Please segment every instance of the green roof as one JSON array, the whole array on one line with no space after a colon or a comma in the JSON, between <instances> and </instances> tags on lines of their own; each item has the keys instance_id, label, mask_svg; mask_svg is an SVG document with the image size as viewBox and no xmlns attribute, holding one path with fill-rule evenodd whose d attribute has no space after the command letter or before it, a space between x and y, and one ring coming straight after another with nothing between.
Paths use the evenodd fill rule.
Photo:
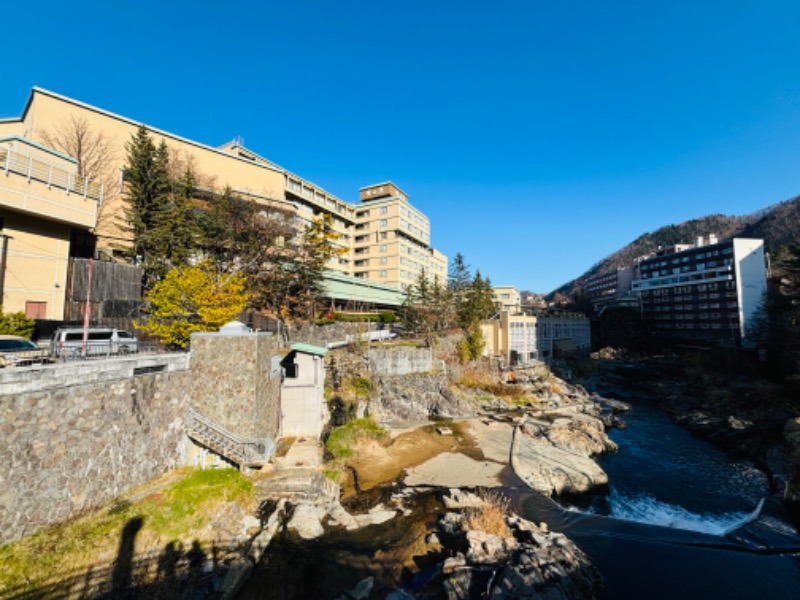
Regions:
<instances>
[{"instance_id":1,"label":"green roof","mask_svg":"<svg viewBox=\"0 0 800 600\"><path fill-rule=\"evenodd\" d=\"M323 275L323 296L337 300L365 302L380 305L398 307L402 305L405 299L405 294L394 286L354 277L335 272L329 271Z\"/></svg>"},{"instance_id":2,"label":"green roof","mask_svg":"<svg viewBox=\"0 0 800 600\"><path fill-rule=\"evenodd\" d=\"M327 349L321 347L303 343L294 343L291 347L291 351L301 352L320 356L324 356L328 351Z\"/></svg>"}]
</instances>

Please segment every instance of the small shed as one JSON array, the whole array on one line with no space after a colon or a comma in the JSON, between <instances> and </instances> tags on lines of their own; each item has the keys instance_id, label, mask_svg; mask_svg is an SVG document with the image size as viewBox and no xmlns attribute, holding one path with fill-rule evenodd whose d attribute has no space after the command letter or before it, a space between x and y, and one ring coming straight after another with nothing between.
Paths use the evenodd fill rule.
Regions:
<instances>
[{"instance_id":1,"label":"small shed","mask_svg":"<svg viewBox=\"0 0 800 600\"><path fill-rule=\"evenodd\" d=\"M285 437L293 436L297 437L302 436L319 437L322 432L327 414L324 398L324 388L325 378L324 359L327 349L307 344L297 343L291 346L291 350L281 362L284 376L281 388L281 434Z\"/></svg>"}]
</instances>

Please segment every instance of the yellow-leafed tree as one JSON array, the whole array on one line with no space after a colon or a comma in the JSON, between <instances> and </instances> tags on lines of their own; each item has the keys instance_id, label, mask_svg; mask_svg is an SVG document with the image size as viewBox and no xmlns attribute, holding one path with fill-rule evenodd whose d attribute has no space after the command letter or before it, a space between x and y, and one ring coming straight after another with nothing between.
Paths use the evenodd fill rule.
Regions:
<instances>
[{"instance_id":1,"label":"yellow-leafed tree","mask_svg":"<svg viewBox=\"0 0 800 600\"><path fill-rule=\"evenodd\" d=\"M146 323L135 323L139 329L158 338L167 346L184 348L188 346L192 332L217 331L222 325L237 318L248 302L249 296L245 290L246 281L244 275L219 273L210 261L205 261L195 266L174 268L147 293L146 298L150 308L150 317Z\"/></svg>"}]
</instances>

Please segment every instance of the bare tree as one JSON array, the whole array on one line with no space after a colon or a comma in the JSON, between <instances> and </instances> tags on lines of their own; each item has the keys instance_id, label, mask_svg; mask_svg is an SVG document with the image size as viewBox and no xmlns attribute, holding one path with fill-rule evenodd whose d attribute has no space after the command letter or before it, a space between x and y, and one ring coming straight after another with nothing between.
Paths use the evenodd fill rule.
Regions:
<instances>
[{"instance_id":1,"label":"bare tree","mask_svg":"<svg viewBox=\"0 0 800 600\"><path fill-rule=\"evenodd\" d=\"M97 230L113 216L106 209L118 192L118 174L115 167L118 161L117 146L113 137L108 136L105 132L93 129L85 117L72 115L51 130L40 132L41 139L44 144L77 159L78 175L82 178L92 180L102 185L104 190L103 200L98 207Z\"/></svg>"}]
</instances>

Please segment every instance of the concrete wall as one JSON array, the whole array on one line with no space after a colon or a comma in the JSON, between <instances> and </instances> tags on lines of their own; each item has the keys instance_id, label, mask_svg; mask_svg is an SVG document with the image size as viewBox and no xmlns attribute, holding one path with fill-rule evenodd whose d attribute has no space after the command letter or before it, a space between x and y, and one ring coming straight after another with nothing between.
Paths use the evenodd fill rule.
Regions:
<instances>
[{"instance_id":1,"label":"concrete wall","mask_svg":"<svg viewBox=\"0 0 800 600\"><path fill-rule=\"evenodd\" d=\"M196 334L192 336L191 368L193 373L192 388L192 407L199 413L215 422L230 432L244 438L261 438L268 436L277 441L279 428L280 369L273 357L280 358L285 352L277 352L275 338L266 333L252 333L237 335L216 334Z\"/></svg>"},{"instance_id":2,"label":"concrete wall","mask_svg":"<svg viewBox=\"0 0 800 600\"><path fill-rule=\"evenodd\" d=\"M116 373L129 373L113 380L98 376L95 380L73 385L54 383L67 380L67 372L78 365L56 365L45 373L51 384L47 389L32 385L28 390L0 394L0 505L0 544L10 542L45 526L60 522L97 506L180 465L184 441L184 419L189 403L191 372L173 365L173 370L132 376L134 367L129 359L102 363L119 363ZM1 374L3 378L33 372L20 369L14 372ZM101 362L92 362L91 366L97 369ZM169 359L164 357L162 364L165 368Z\"/></svg>"},{"instance_id":3,"label":"concrete wall","mask_svg":"<svg viewBox=\"0 0 800 600\"><path fill-rule=\"evenodd\" d=\"M414 373L426 373L432 371L432 351L428 348L397 346L395 347L374 347L369 349L368 356L369 369L371 373L383 376L393 376Z\"/></svg>"},{"instance_id":4,"label":"concrete wall","mask_svg":"<svg viewBox=\"0 0 800 600\"><path fill-rule=\"evenodd\" d=\"M325 371L322 357L301 352L297 352L290 355L297 366L297 378L285 377L281 391L282 431L282 436L308 436L319 437L323 429L327 417L324 400Z\"/></svg>"}]
</instances>

